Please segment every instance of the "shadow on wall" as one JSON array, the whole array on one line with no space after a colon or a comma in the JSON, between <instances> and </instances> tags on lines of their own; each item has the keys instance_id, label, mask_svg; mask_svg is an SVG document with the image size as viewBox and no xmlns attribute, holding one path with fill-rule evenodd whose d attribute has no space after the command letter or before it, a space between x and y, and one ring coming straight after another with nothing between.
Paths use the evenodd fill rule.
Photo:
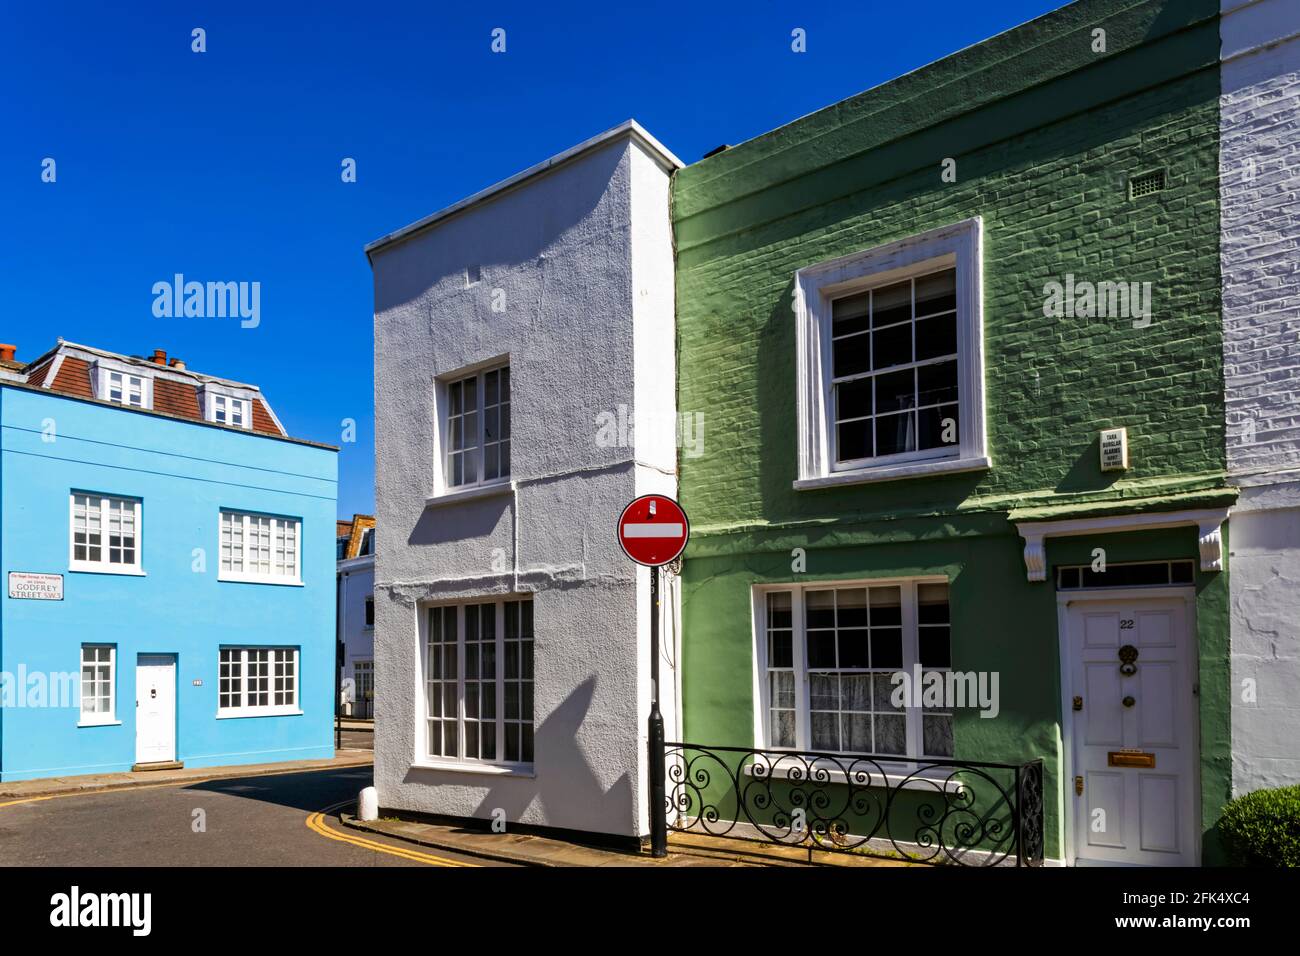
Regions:
<instances>
[{"instance_id":1,"label":"shadow on wall","mask_svg":"<svg viewBox=\"0 0 1300 956\"><path fill-rule=\"evenodd\" d=\"M521 787L518 779L507 779L491 785L472 814L476 819L489 820L495 810L504 809L507 825L521 820L534 801L538 801L548 827L632 835L636 828L636 818L632 803L632 782L626 772L606 791L576 742L594 698L597 679L592 675L580 685L535 729L536 752L546 753L547 778L552 782L561 781L548 802L536 788ZM403 783L427 783L417 771L408 771ZM623 808L622 819L610 817L610 808Z\"/></svg>"},{"instance_id":2,"label":"shadow on wall","mask_svg":"<svg viewBox=\"0 0 1300 956\"><path fill-rule=\"evenodd\" d=\"M435 228L411 240L378 252L377 262L389 260L381 282L376 269L375 310L378 314L423 299L436 284L462 273L467 266L510 267L543 259L550 250L564 244L567 235L578 228L588 235L616 230L618 214L626 221L631 211L611 204L604 222L594 215L619 170L627 149L605 148L546 175L543 186L510 189L472 207L472 214L459 213L439 222ZM472 297L465 301L487 300L472 288L463 291ZM627 145L625 140L616 140L614 146Z\"/></svg>"},{"instance_id":3,"label":"shadow on wall","mask_svg":"<svg viewBox=\"0 0 1300 956\"><path fill-rule=\"evenodd\" d=\"M1100 436L1094 437L1085 450L1076 460L1054 489L1059 493L1092 491L1107 489L1124 475L1124 471L1113 471L1103 472L1100 468ZM1097 429L1113 427L1109 422L1099 421L1093 426Z\"/></svg>"},{"instance_id":4,"label":"shadow on wall","mask_svg":"<svg viewBox=\"0 0 1300 956\"><path fill-rule=\"evenodd\" d=\"M490 538L514 500L512 495L504 494L500 496L456 504L453 509L425 508L421 513L408 538L408 546L466 546L468 539L485 539ZM454 516L454 520L448 520L449 515Z\"/></svg>"}]
</instances>

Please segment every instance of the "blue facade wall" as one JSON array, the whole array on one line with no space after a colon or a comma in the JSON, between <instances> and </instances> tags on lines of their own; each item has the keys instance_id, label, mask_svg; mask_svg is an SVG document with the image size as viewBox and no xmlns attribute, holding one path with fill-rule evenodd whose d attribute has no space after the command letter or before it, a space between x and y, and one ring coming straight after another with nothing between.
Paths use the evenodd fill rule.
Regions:
<instances>
[{"instance_id":1,"label":"blue facade wall","mask_svg":"<svg viewBox=\"0 0 1300 956\"><path fill-rule=\"evenodd\" d=\"M333 450L155 416L16 387L0 387L0 570L6 583L10 571L63 574L63 601L10 599L7 585L0 597L0 673L78 673L82 643L115 644L116 725L79 727L79 698L66 707L6 706L0 713L0 781L129 770L135 761L135 665L139 654L168 654L176 657L176 759L191 767L331 757L334 685L336 454ZM222 508L301 518L302 586L219 581L218 517ZM218 718L218 652L222 645L298 647L299 715ZM141 498L141 576L70 571L70 497L73 490Z\"/></svg>"}]
</instances>

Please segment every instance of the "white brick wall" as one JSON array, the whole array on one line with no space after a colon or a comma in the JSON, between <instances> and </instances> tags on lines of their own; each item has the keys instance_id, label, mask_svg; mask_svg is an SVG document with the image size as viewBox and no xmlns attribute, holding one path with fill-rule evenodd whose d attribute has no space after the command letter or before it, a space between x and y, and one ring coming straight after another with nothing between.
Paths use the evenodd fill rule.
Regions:
<instances>
[{"instance_id":1,"label":"white brick wall","mask_svg":"<svg viewBox=\"0 0 1300 956\"><path fill-rule=\"evenodd\" d=\"M1235 17L1260 16L1274 6L1276 0L1245 7L1224 19L1225 56L1237 47L1236 57L1222 64L1221 208L1225 382L1229 469L1238 474L1300 467L1300 41L1294 40L1256 52L1245 52L1272 34L1285 36L1286 23L1261 20L1261 34L1252 36L1232 27ZM1300 31L1300 5L1288 0L1287 12Z\"/></svg>"},{"instance_id":2,"label":"white brick wall","mask_svg":"<svg viewBox=\"0 0 1300 956\"><path fill-rule=\"evenodd\" d=\"M1233 786L1234 794L1300 781L1300 479L1300 282L1300 39L1300 5L1293 0L1224 0L1220 159L1225 391L1228 467L1243 493L1229 524L1231 615Z\"/></svg>"}]
</instances>

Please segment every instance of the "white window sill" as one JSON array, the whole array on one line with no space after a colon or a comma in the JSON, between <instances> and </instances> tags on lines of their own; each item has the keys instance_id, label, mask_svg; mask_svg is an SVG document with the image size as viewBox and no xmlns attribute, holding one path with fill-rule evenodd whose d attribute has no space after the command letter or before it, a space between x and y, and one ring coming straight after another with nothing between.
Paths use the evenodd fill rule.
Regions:
<instances>
[{"instance_id":1,"label":"white window sill","mask_svg":"<svg viewBox=\"0 0 1300 956\"><path fill-rule=\"evenodd\" d=\"M263 584L296 587L304 586L302 579L270 576L234 575L218 572L218 582Z\"/></svg>"},{"instance_id":2,"label":"white window sill","mask_svg":"<svg viewBox=\"0 0 1300 956\"><path fill-rule=\"evenodd\" d=\"M992 466L991 459L986 456L971 458L954 458L926 461L909 462L838 472L823 476L798 479L793 482L794 490L808 490L939 474L966 472L987 469Z\"/></svg>"},{"instance_id":3,"label":"white window sill","mask_svg":"<svg viewBox=\"0 0 1300 956\"><path fill-rule=\"evenodd\" d=\"M858 768L870 775L869 782L857 786L886 787L934 792L937 785L950 794L962 787L961 780L952 778L953 773L963 768L957 767L950 768L934 767L914 774L892 763L865 761L846 753L840 762L845 767L853 769L854 762L858 760ZM781 758L787 755L779 750L762 754L771 768L770 779L788 779L794 772L803 776L805 770L810 770L820 778L811 783L849 783L849 774L834 762L825 758L812 760L799 756L796 751L789 754L797 759L782 763ZM754 764L750 763L743 768L746 776L755 777ZM925 758L918 758L916 762L925 765Z\"/></svg>"},{"instance_id":4,"label":"white window sill","mask_svg":"<svg viewBox=\"0 0 1300 956\"><path fill-rule=\"evenodd\" d=\"M303 716L303 711L294 707L281 707L279 708L259 708L219 710L216 715L217 719L251 718L258 717Z\"/></svg>"},{"instance_id":5,"label":"white window sill","mask_svg":"<svg viewBox=\"0 0 1300 956\"><path fill-rule=\"evenodd\" d=\"M466 761L444 760L433 758L427 758L414 761L410 765L412 769L419 769L445 771L496 776L535 778L536 774L532 764L513 764L479 763Z\"/></svg>"},{"instance_id":6,"label":"white window sill","mask_svg":"<svg viewBox=\"0 0 1300 956\"><path fill-rule=\"evenodd\" d=\"M117 566L102 564L72 562L69 566L69 572L89 573L115 575L136 576L147 576L142 569L123 566Z\"/></svg>"},{"instance_id":7,"label":"white window sill","mask_svg":"<svg viewBox=\"0 0 1300 956\"><path fill-rule=\"evenodd\" d=\"M425 499L425 508L431 508L494 497L507 494L513 495L515 491L515 481L502 481L445 491Z\"/></svg>"},{"instance_id":8,"label":"white window sill","mask_svg":"<svg viewBox=\"0 0 1300 956\"><path fill-rule=\"evenodd\" d=\"M95 720L91 720L83 719L78 722L77 727L82 728L108 726L120 726L123 722L115 719Z\"/></svg>"}]
</instances>

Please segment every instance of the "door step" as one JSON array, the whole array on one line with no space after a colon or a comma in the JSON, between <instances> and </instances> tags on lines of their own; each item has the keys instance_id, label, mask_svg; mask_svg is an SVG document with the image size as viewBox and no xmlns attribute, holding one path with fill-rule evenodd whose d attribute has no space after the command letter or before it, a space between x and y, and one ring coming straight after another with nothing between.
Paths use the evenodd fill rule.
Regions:
<instances>
[{"instance_id":1,"label":"door step","mask_svg":"<svg viewBox=\"0 0 1300 956\"><path fill-rule=\"evenodd\" d=\"M183 769L184 765L183 762L175 761L156 761L158 762L137 763L132 766L132 772L140 772Z\"/></svg>"}]
</instances>

